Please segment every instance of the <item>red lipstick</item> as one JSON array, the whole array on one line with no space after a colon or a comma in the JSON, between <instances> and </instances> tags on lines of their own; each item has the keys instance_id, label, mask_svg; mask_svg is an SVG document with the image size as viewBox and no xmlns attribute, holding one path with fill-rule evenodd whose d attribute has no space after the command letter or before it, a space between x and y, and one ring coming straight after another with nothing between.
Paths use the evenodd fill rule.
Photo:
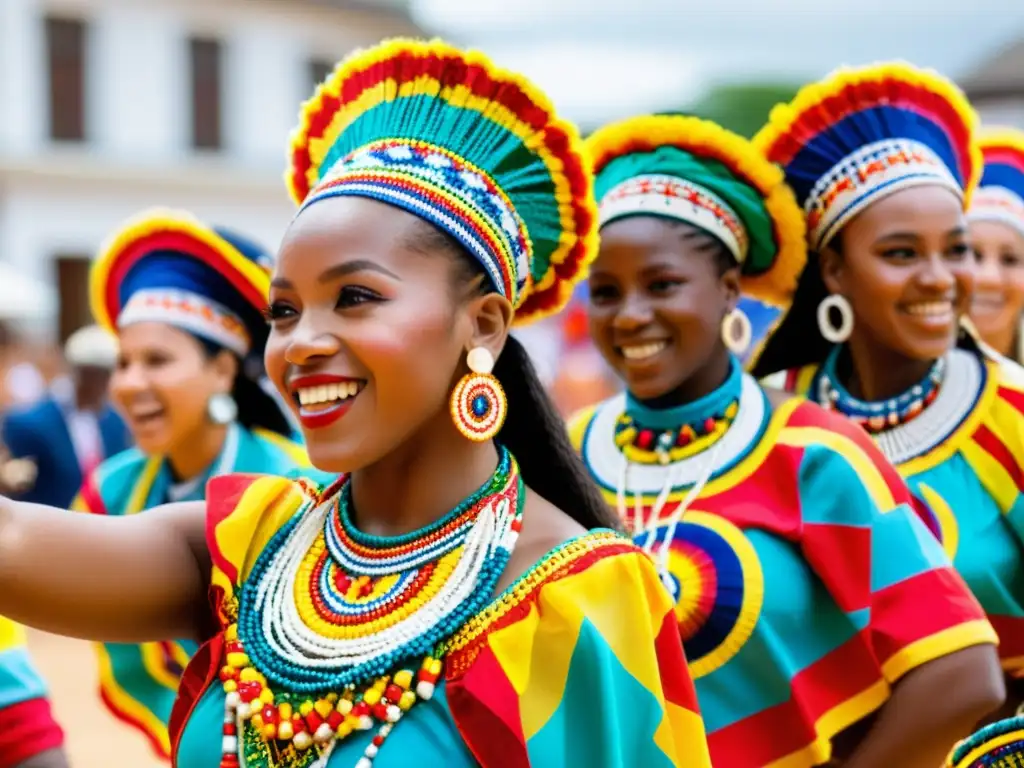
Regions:
<instances>
[{"instance_id":1,"label":"red lipstick","mask_svg":"<svg viewBox=\"0 0 1024 768\"><path fill-rule=\"evenodd\" d=\"M326 427L336 422L348 411L362 387L362 382L354 378L324 374L294 377L288 384L289 389L295 399L299 401L299 390L325 387L332 388L337 386L355 384L360 388L353 393L350 389L339 397L324 401L322 394L320 401L305 405L299 404L298 413L300 421L304 428L312 430Z\"/></svg>"}]
</instances>

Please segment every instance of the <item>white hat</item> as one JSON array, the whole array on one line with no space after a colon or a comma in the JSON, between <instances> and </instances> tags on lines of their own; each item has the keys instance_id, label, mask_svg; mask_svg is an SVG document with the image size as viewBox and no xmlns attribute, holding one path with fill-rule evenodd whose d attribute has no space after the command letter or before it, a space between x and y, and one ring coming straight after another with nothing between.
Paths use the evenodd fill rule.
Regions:
<instances>
[{"instance_id":1,"label":"white hat","mask_svg":"<svg viewBox=\"0 0 1024 768\"><path fill-rule=\"evenodd\" d=\"M118 344L116 338L98 325L91 325L79 329L70 336L64 346L64 354L68 363L75 367L93 367L111 369L115 366L118 354Z\"/></svg>"}]
</instances>

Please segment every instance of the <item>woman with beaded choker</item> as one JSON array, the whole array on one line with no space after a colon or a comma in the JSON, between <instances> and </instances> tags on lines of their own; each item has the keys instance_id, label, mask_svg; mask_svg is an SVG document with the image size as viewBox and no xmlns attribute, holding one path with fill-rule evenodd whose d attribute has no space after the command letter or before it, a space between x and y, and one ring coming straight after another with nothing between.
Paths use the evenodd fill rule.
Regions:
<instances>
[{"instance_id":1,"label":"woman with beaded choker","mask_svg":"<svg viewBox=\"0 0 1024 768\"><path fill-rule=\"evenodd\" d=\"M521 346L508 336L509 327L559 309L595 253L596 223L591 181L574 129L556 117L544 96L520 77L440 42L393 41L349 57L306 104L290 149L289 187L301 208L285 235L271 286L266 370L300 419L310 457L321 470L348 473L327 488L270 476L225 476L211 482L206 504L179 504L112 521L10 502L0 503L0 612L57 632L130 641L194 634L206 641L185 672L171 726L175 765L191 768L394 768L411 764L458 766L709 766L706 744L670 601L648 556L609 527L616 522L583 470ZM53 564L45 570L27 567L42 552ZM202 612L208 587L214 599L215 616Z\"/></svg>"},{"instance_id":2,"label":"woman with beaded choker","mask_svg":"<svg viewBox=\"0 0 1024 768\"><path fill-rule=\"evenodd\" d=\"M1024 322L1024 132L1013 128L983 131L979 139L984 165L979 187L972 198L971 206L967 213L971 246L978 264L970 313L970 317L981 339L997 352L1018 362L1024 361L1024 338L1021 333Z\"/></svg>"},{"instance_id":3,"label":"woman with beaded choker","mask_svg":"<svg viewBox=\"0 0 1024 768\"><path fill-rule=\"evenodd\" d=\"M974 270L964 211L981 172L980 153L974 139L976 116L958 88L938 75L899 62L841 71L801 91L791 104L777 107L755 141L782 169L807 213L809 245L815 257L803 274L790 314L767 343L755 370L758 375L774 374L765 382L807 396L865 428L933 517L934 528L947 554L979 600L998 635L1002 666L1012 676L1024 671L1024 505L1020 483L1024 445L1024 373L1016 364L986 353L958 324L969 308ZM1011 690L1009 707L1020 703L1020 695Z\"/></svg>"},{"instance_id":4,"label":"woman with beaded choker","mask_svg":"<svg viewBox=\"0 0 1024 768\"><path fill-rule=\"evenodd\" d=\"M977 720L1001 702L1002 688L991 626L914 509L905 486L864 433L845 420L801 399L765 390L741 370L740 354L755 362L758 350L747 342L783 317L806 259L803 217L780 172L743 139L705 121L684 117L638 117L597 130L586 142L595 167L601 246L590 275L590 329L596 344L626 382L628 392L578 414L569 428L591 474L645 549L652 553L677 604L677 616L716 768L806 767L817 766L933 768ZM958 698L943 695L950 684L958 686ZM746 308L737 308L742 288Z\"/></svg>"},{"instance_id":5,"label":"woman with beaded choker","mask_svg":"<svg viewBox=\"0 0 1024 768\"><path fill-rule=\"evenodd\" d=\"M132 515L171 501L201 501L210 477L231 472L285 473L309 463L301 447L290 439L292 428L276 399L267 391L262 356L268 332L262 314L269 288L272 255L236 233L207 226L183 211L149 210L114 231L89 273L92 310L97 322L119 338L119 361L110 383L111 397L125 417L136 446L101 463L87 478L72 508L107 517ZM170 758L170 743L167 728L182 672L198 645L184 636L172 642L97 643L101 699L115 717L143 733L158 756Z\"/></svg>"}]
</instances>

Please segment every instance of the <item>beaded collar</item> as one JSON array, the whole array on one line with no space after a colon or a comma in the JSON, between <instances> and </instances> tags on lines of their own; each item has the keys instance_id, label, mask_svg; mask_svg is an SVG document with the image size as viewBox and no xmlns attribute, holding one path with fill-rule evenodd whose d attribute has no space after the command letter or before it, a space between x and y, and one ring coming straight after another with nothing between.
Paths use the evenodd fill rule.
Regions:
<instances>
[{"instance_id":1,"label":"beaded collar","mask_svg":"<svg viewBox=\"0 0 1024 768\"><path fill-rule=\"evenodd\" d=\"M647 407L627 393L625 410L617 419L614 438L615 444L629 461L642 464L656 464L666 465L695 455L707 449L724 435L737 416L742 385L742 369L734 357L730 363L730 373L724 384L713 392L693 402L667 409L657 410Z\"/></svg>"},{"instance_id":2,"label":"beaded collar","mask_svg":"<svg viewBox=\"0 0 1024 768\"><path fill-rule=\"evenodd\" d=\"M838 411L870 433L876 434L908 422L920 415L936 398L946 374L946 358L940 358L934 362L926 377L920 382L894 397L879 401L864 401L853 396L838 380L837 363L841 348L837 345L832 348L821 369L817 384L817 397L819 404L828 409Z\"/></svg>"},{"instance_id":3,"label":"beaded collar","mask_svg":"<svg viewBox=\"0 0 1024 768\"><path fill-rule=\"evenodd\" d=\"M967 350L955 348L943 360L944 371L941 386L935 387L935 393L927 407L923 407L914 418L900 422L872 435L890 464L898 465L928 453L947 440L972 412L985 387L987 375L984 363L977 354ZM811 392L815 393L819 404L825 407L833 407L830 401L823 400L820 381L825 375L824 365L812 385Z\"/></svg>"},{"instance_id":4,"label":"beaded collar","mask_svg":"<svg viewBox=\"0 0 1024 768\"><path fill-rule=\"evenodd\" d=\"M336 742L354 732L379 727L358 766L368 768L392 728L417 701L431 698L442 669L441 648L468 620L486 606L507 563L520 530L525 491L516 461L503 447L498 466L491 480L447 515L424 529L399 537L370 536L357 530L352 522L350 485L346 482L327 500L309 502L268 543L241 589L238 620L226 629L226 665L220 673L226 694L222 768L255 767L324 768Z\"/></svg>"}]
</instances>

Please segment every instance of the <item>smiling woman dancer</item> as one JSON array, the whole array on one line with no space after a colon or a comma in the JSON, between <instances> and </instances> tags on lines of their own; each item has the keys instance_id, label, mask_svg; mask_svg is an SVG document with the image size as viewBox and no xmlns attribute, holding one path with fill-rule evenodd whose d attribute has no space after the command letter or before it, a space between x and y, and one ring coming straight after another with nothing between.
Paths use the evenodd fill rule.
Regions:
<instances>
[{"instance_id":1,"label":"smiling woman dancer","mask_svg":"<svg viewBox=\"0 0 1024 768\"><path fill-rule=\"evenodd\" d=\"M984 161L984 167L979 187L973 196L968 215L970 241L978 264L970 316L981 338L999 353L1018 362L1024 360L1022 325L1024 321L1024 132L1013 129L997 129L983 132L979 141Z\"/></svg>"},{"instance_id":2,"label":"smiling woman dancer","mask_svg":"<svg viewBox=\"0 0 1024 768\"><path fill-rule=\"evenodd\" d=\"M626 382L627 391L574 418L571 431L593 476L635 532L636 541L652 551L677 602L677 614L716 768L823 765L834 757L847 767L931 768L1002 698L992 628L911 506L908 490L863 432L845 420L801 399L763 391L736 358L752 335L736 307L741 289L781 318L805 261L803 216L779 172L745 140L705 121L679 117L639 117L598 130L586 141L595 164L601 227L600 251L590 277L590 324L595 343ZM958 697L944 695L950 684L957 686Z\"/></svg>"},{"instance_id":3,"label":"smiling woman dancer","mask_svg":"<svg viewBox=\"0 0 1024 768\"><path fill-rule=\"evenodd\" d=\"M208 639L187 670L172 723L176 765L189 768L442 765L505 768L560 766L708 766L707 748L671 605L648 556L607 527L615 520L588 479L510 326L559 309L594 254L596 227L591 181L572 126L556 118L544 96L520 77L440 42L393 41L350 57L307 102L291 148L290 189L301 207L284 238L271 290L267 372L300 417L311 458L320 469L350 473L326 490L276 477L230 476L212 481L206 504L178 504L113 521L6 501L0 505L0 612L59 632L127 641L193 635ZM216 616L203 612L208 586L215 596ZM44 553L48 568L29 568Z\"/></svg>"},{"instance_id":4,"label":"smiling woman dancer","mask_svg":"<svg viewBox=\"0 0 1024 768\"><path fill-rule=\"evenodd\" d=\"M1002 664L1011 677L1024 672L1024 372L1015 363L983 353L971 336L959 330L958 319L968 311L975 267L970 249L964 210L981 172L980 152L973 139L977 118L961 93L941 76L903 64L883 64L856 70L843 70L801 91L790 105L777 108L755 141L781 166L808 214L810 245L817 256L806 269L788 317L767 344L756 370L762 375L784 370L771 383L810 397L863 426L935 516L943 546L985 610L997 633ZM1013 711L1024 691L1010 689L1008 705Z\"/></svg>"},{"instance_id":5,"label":"smiling woman dancer","mask_svg":"<svg viewBox=\"0 0 1024 768\"><path fill-rule=\"evenodd\" d=\"M268 333L262 316L270 280L271 255L237 235L203 225L184 212L149 211L115 231L91 270L92 310L100 325L119 335L120 359L110 382L111 397L126 419L136 446L103 462L87 479L73 508L105 516L131 515L171 501L202 500L209 478L234 471L284 474L306 461L303 450L284 436L290 434L290 425L275 401L258 383L264 373L262 355ZM142 730L160 756L169 757L168 723L182 670L198 646L185 638L179 642L98 644L101 698L120 720Z\"/></svg>"}]
</instances>

